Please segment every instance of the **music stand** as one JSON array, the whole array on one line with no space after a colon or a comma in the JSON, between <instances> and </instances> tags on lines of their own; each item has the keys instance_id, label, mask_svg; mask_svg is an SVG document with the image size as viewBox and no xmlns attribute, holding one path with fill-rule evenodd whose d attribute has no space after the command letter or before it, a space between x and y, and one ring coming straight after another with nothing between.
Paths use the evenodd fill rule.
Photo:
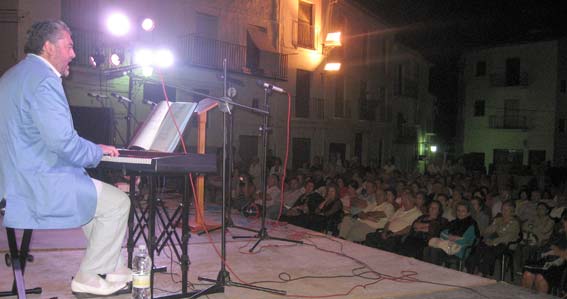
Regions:
<instances>
[{"instance_id":1,"label":"music stand","mask_svg":"<svg viewBox=\"0 0 567 299\"><path fill-rule=\"evenodd\" d=\"M200 132L202 128L203 130L206 123L206 115L208 111L218 106L219 102L216 100L209 98L200 100L195 111L199 116L199 130L198 153L204 153L205 144L204 139L205 134ZM198 199L198 206L195 208L200 210L196 214L196 225L191 229L198 230L197 234L201 235L207 232L213 232L221 229L223 227L217 224L213 228L209 229L209 225L206 224L204 216L204 195L201 193L197 195ZM229 191L227 201L223 204L227 204L227 214L222 216L226 218L226 224L227 228L231 227L254 232L258 231L249 228L235 225L234 224L231 217L231 205L232 199ZM224 113L225 117L227 117L227 129L230 129L227 133L227 142L232 148L232 127L233 118L231 113ZM200 184L204 184L204 178L200 175L197 182L198 190L203 191ZM232 151L227 152L228 158L227 156L229 166L232 170ZM229 178L227 185L227 190L232 190L231 181Z\"/></svg>"}]
</instances>

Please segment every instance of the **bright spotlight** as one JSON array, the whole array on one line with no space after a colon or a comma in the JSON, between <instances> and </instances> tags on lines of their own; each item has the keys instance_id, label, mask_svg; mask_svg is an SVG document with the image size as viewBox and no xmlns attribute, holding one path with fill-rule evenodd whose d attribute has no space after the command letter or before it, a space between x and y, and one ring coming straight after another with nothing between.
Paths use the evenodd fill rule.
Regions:
<instances>
[{"instance_id":1,"label":"bright spotlight","mask_svg":"<svg viewBox=\"0 0 567 299\"><path fill-rule=\"evenodd\" d=\"M149 66L146 66L142 67L142 75L146 77L150 77L153 73L153 67Z\"/></svg>"},{"instance_id":2,"label":"bright spotlight","mask_svg":"<svg viewBox=\"0 0 567 299\"><path fill-rule=\"evenodd\" d=\"M128 18L128 17L123 14L119 13L113 13L107 20L107 28L110 32L112 34L116 36L123 36L127 34L129 32L130 28L130 22Z\"/></svg>"},{"instance_id":3,"label":"bright spotlight","mask_svg":"<svg viewBox=\"0 0 567 299\"><path fill-rule=\"evenodd\" d=\"M436 145L432 145L430 146L430 150L432 153L436 153L437 151L437 147Z\"/></svg>"},{"instance_id":4,"label":"bright spotlight","mask_svg":"<svg viewBox=\"0 0 567 299\"><path fill-rule=\"evenodd\" d=\"M122 59L121 55L117 53L112 53L110 57L110 61L112 65L117 66L118 66L123 62Z\"/></svg>"},{"instance_id":5,"label":"bright spotlight","mask_svg":"<svg viewBox=\"0 0 567 299\"><path fill-rule=\"evenodd\" d=\"M154 55L152 51L148 49L142 49L137 51L136 50L134 57L134 63L143 66L149 66L153 64L153 58Z\"/></svg>"},{"instance_id":6,"label":"bright spotlight","mask_svg":"<svg viewBox=\"0 0 567 299\"><path fill-rule=\"evenodd\" d=\"M146 18L142 21L141 26L143 30L148 32L153 31L154 27L155 29L155 24L153 20L150 18Z\"/></svg>"},{"instance_id":7,"label":"bright spotlight","mask_svg":"<svg viewBox=\"0 0 567 299\"><path fill-rule=\"evenodd\" d=\"M169 67L173 65L174 59L173 54L170 50L164 49L163 49L156 52L155 60L155 64L160 67Z\"/></svg>"}]
</instances>

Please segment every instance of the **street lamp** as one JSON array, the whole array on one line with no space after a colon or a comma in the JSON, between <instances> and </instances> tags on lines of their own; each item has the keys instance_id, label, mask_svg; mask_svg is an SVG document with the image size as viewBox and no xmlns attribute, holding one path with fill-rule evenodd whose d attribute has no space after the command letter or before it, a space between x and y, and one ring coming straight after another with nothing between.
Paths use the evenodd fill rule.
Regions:
<instances>
[{"instance_id":1,"label":"street lamp","mask_svg":"<svg viewBox=\"0 0 567 299\"><path fill-rule=\"evenodd\" d=\"M330 72L335 72L339 71L341 67L341 63L339 62L329 62L325 64L324 69L325 71Z\"/></svg>"}]
</instances>

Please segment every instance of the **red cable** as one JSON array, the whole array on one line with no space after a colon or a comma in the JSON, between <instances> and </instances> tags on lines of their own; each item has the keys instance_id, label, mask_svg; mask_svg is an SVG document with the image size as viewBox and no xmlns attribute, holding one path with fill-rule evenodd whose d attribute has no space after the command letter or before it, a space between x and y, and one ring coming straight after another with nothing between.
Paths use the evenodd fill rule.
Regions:
<instances>
[{"instance_id":1,"label":"red cable","mask_svg":"<svg viewBox=\"0 0 567 299\"><path fill-rule=\"evenodd\" d=\"M418 282L418 280L413 277L418 273L411 271L402 271L403 276L397 277L386 276L379 273L380 277L373 281L365 284L358 284L354 286L346 292L326 295L311 296L305 295L286 295L287 297L306 298L330 298L350 295L356 288L363 288L375 284L383 280L390 280L398 282ZM291 96L288 92L288 111L286 137L286 148L281 185L280 208L278 219L280 218L283 210L284 198L284 185L286 176L289 153L290 134L291 114ZM180 130L172 111L162 75L159 73L162 88L168 108L168 112L173 122L181 141L183 152L187 154L186 146ZM222 260L222 256L208 232L206 225L203 225L204 230L210 243L213 247L217 255L228 269L235 277L240 283L250 284L239 277L226 260ZM199 215L200 219L204 219L197 198L197 194L191 172L189 173L189 177L193 194L196 211ZM261 246L259 252L264 248L273 248L297 246L298 245L267 245L265 246ZM313 235L306 232L296 231L303 235ZM329 237L323 235L324 239ZM329 250L324 251L333 252Z\"/></svg>"},{"instance_id":2,"label":"red cable","mask_svg":"<svg viewBox=\"0 0 567 299\"><path fill-rule=\"evenodd\" d=\"M170 107L170 103L162 74L158 72L161 81L162 89L168 108L168 113L173 121L175 127L180 138L184 154L187 154L187 149L183 137L176 120ZM239 282L248 284L247 282L241 279L225 260L222 259L222 255L216 246L209 233L206 225L203 225L203 228L206 233L209 242L213 247L217 255L221 260L222 263L230 270ZM204 215L202 215L200 206L197 200L197 194L191 172L189 176L194 199L194 202L196 210L200 219L204 219Z\"/></svg>"}]
</instances>

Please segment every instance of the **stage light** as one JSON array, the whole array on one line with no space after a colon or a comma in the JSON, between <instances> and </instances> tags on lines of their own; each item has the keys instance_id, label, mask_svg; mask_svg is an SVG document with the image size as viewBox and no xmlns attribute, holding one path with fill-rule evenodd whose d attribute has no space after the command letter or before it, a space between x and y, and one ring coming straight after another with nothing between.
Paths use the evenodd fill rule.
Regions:
<instances>
[{"instance_id":1,"label":"stage light","mask_svg":"<svg viewBox=\"0 0 567 299\"><path fill-rule=\"evenodd\" d=\"M89 56L89 64L93 67L99 67L103 65L105 61L105 56L99 53L92 54L94 55Z\"/></svg>"},{"instance_id":2,"label":"stage light","mask_svg":"<svg viewBox=\"0 0 567 299\"><path fill-rule=\"evenodd\" d=\"M157 66L162 67L169 67L173 65L174 59L173 54L170 50L164 49L160 50L159 49L156 53L154 62Z\"/></svg>"},{"instance_id":3,"label":"stage light","mask_svg":"<svg viewBox=\"0 0 567 299\"><path fill-rule=\"evenodd\" d=\"M107 20L107 28L111 34L112 34L116 36L123 36L125 35L129 32L130 28L130 22L128 18L128 17L123 14L119 13L113 13L115 14L110 15L108 19Z\"/></svg>"},{"instance_id":4,"label":"stage light","mask_svg":"<svg viewBox=\"0 0 567 299\"><path fill-rule=\"evenodd\" d=\"M430 148L431 153L436 153L437 151L437 146L435 145L431 145Z\"/></svg>"},{"instance_id":5,"label":"stage light","mask_svg":"<svg viewBox=\"0 0 567 299\"><path fill-rule=\"evenodd\" d=\"M143 49L136 51L134 57L134 63L139 65L142 66L149 66L153 64L153 55L154 55L152 51L148 49Z\"/></svg>"},{"instance_id":6,"label":"stage light","mask_svg":"<svg viewBox=\"0 0 567 299\"><path fill-rule=\"evenodd\" d=\"M146 66L142 67L142 75L146 77L150 77L153 73L153 67L149 66Z\"/></svg>"},{"instance_id":7,"label":"stage light","mask_svg":"<svg viewBox=\"0 0 567 299\"><path fill-rule=\"evenodd\" d=\"M110 57L110 63L115 66L119 66L123 61L123 56L118 53L112 53Z\"/></svg>"},{"instance_id":8,"label":"stage light","mask_svg":"<svg viewBox=\"0 0 567 299\"><path fill-rule=\"evenodd\" d=\"M155 29L155 24L153 20L150 18L146 18L142 21L141 26L143 30L148 32L153 31L154 27Z\"/></svg>"},{"instance_id":9,"label":"stage light","mask_svg":"<svg viewBox=\"0 0 567 299\"><path fill-rule=\"evenodd\" d=\"M330 72L334 72L339 71L341 67L341 63L337 62L328 62L330 63L326 63L324 67L324 70Z\"/></svg>"}]
</instances>

